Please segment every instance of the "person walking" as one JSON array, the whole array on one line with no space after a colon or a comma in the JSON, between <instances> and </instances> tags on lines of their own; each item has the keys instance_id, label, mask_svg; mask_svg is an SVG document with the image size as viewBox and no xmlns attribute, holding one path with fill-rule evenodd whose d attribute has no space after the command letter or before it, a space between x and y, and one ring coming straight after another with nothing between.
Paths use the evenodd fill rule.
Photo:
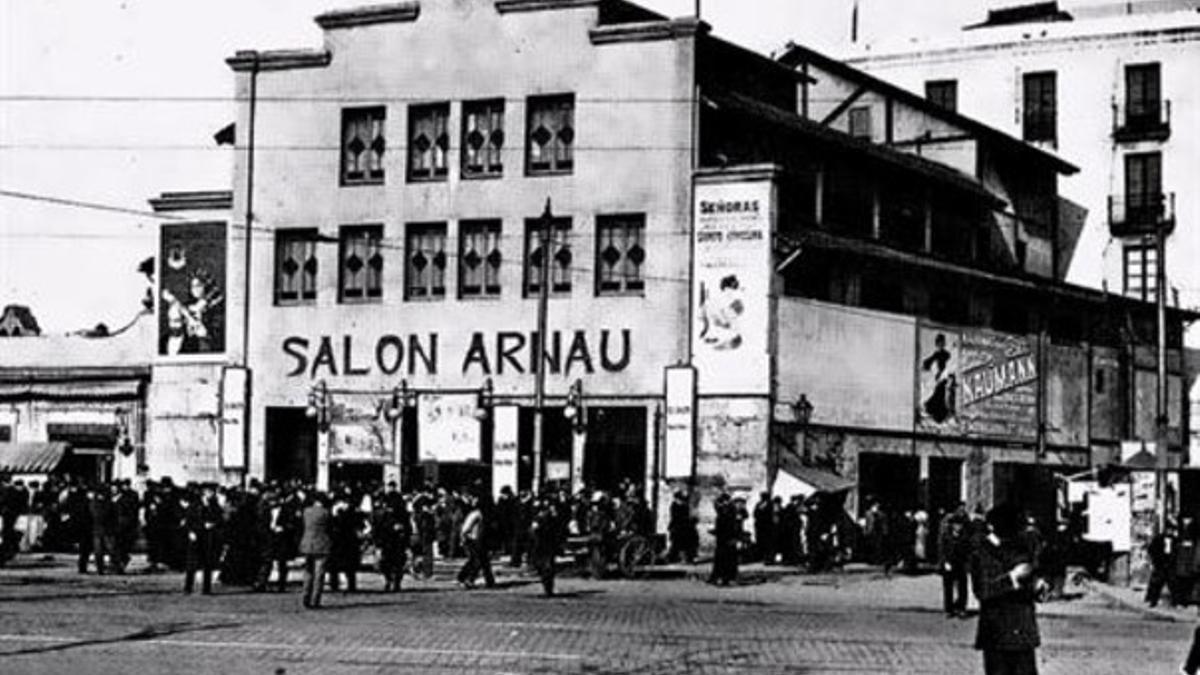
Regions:
<instances>
[{"instance_id":1,"label":"person walking","mask_svg":"<svg viewBox=\"0 0 1200 675\"><path fill-rule=\"evenodd\" d=\"M182 524L186 539L186 551L184 592L189 595L194 591L195 575L199 570L202 577L202 594L211 596L213 574L219 563L221 555L221 527L224 516L223 510L216 499L215 486L206 483L198 500L193 494L185 492L181 502L183 517Z\"/></svg>"},{"instance_id":2,"label":"person walking","mask_svg":"<svg viewBox=\"0 0 1200 675\"><path fill-rule=\"evenodd\" d=\"M715 524L712 533L715 538L715 550L712 567L708 582L715 585L727 585L736 581L738 574L738 541L742 533L742 527L737 511L728 494L722 493L717 498L714 505L715 511Z\"/></svg>"},{"instance_id":3,"label":"person walking","mask_svg":"<svg viewBox=\"0 0 1200 675\"><path fill-rule=\"evenodd\" d=\"M465 588L473 588L476 578L482 573L486 587L493 587L495 582L488 553L486 547L486 524L479 498L472 496L466 496L468 512L463 521L461 529L461 540L467 555L467 559L457 577L458 583Z\"/></svg>"},{"instance_id":4,"label":"person walking","mask_svg":"<svg viewBox=\"0 0 1200 675\"><path fill-rule=\"evenodd\" d=\"M942 579L943 599L943 610L948 618L964 618L967 614L968 570L970 551L969 521L965 503L959 502L953 511L944 516L939 526L938 541L938 568Z\"/></svg>"},{"instance_id":5,"label":"person walking","mask_svg":"<svg viewBox=\"0 0 1200 675\"><path fill-rule=\"evenodd\" d=\"M114 562L115 512L108 492L102 485L89 490L88 501L90 516L92 543L91 549L94 555L98 576L109 572Z\"/></svg>"},{"instance_id":6,"label":"person walking","mask_svg":"<svg viewBox=\"0 0 1200 675\"><path fill-rule=\"evenodd\" d=\"M536 570L543 588L543 594L548 597L554 594L556 570L556 561L561 545L560 517L557 511L558 506L552 498L540 497L533 502L534 514L529 530L531 546L530 559L532 567Z\"/></svg>"},{"instance_id":7,"label":"person walking","mask_svg":"<svg viewBox=\"0 0 1200 675\"><path fill-rule=\"evenodd\" d=\"M133 549L139 536L139 514L141 507L140 499L137 493L133 489L130 481L124 480L119 485L114 483L114 497L113 501L115 518L115 557L114 565L116 574L124 574L131 560Z\"/></svg>"},{"instance_id":8,"label":"person walking","mask_svg":"<svg viewBox=\"0 0 1200 675\"><path fill-rule=\"evenodd\" d=\"M372 529L379 556L379 569L385 580L384 593L399 592L406 562L406 552L411 539L410 517L403 500L398 493L382 495L377 506L375 522Z\"/></svg>"},{"instance_id":9,"label":"person walking","mask_svg":"<svg viewBox=\"0 0 1200 675\"><path fill-rule=\"evenodd\" d=\"M362 562L362 554L360 533L363 525L362 514L358 507L359 502L348 487L344 487L334 502L331 511L331 549L327 563L330 587L334 591L339 590L341 576L346 576L346 593L354 593L357 589L357 572Z\"/></svg>"},{"instance_id":10,"label":"person walking","mask_svg":"<svg viewBox=\"0 0 1200 675\"><path fill-rule=\"evenodd\" d=\"M1178 547L1173 523L1168 520L1163 531L1157 533L1151 540L1148 548L1148 552L1152 566L1152 572L1145 595L1145 602L1151 607L1157 607L1164 585L1168 592L1168 605L1173 607L1176 603L1176 583L1174 577L1178 552Z\"/></svg>"},{"instance_id":11,"label":"person walking","mask_svg":"<svg viewBox=\"0 0 1200 675\"><path fill-rule=\"evenodd\" d=\"M1037 675L1036 650L1041 643L1036 619L1034 569L1031 552L1022 540L1020 511L1002 503L988 513L986 521L990 531L972 554L971 565L973 590L980 603L975 648L982 651L985 675Z\"/></svg>"},{"instance_id":12,"label":"person walking","mask_svg":"<svg viewBox=\"0 0 1200 675\"><path fill-rule=\"evenodd\" d=\"M305 557L302 606L308 609L320 608L325 576L326 562L331 550L330 513L326 503L328 498L323 494L315 494L302 514L303 528L299 546L299 553Z\"/></svg>"},{"instance_id":13,"label":"person walking","mask_svg":"<svg viewBox=\"0 0 1200 675\"><path fill-rule=\"evenodd\" d=\"M285 504L283 495L273 490L268 490L259 512L259 523L258 530L263 542L263 552L256 578L255 590L262 592L267 590L272 569L276 570L276 590L281 593L286 591L289 563L292 557L295 523L291 513Z\"/></svg>"},{"instance_id":14,"label":"person walking","mask_svg":"<svg viewBox=\"0 0 1200 675\"><path fill-rule=\"evenodd\" d=\"M676 562L681 560L687 564L692 564L696 558L697 538L695 524L687 494L681 491L676 491L669 509L668 532L670 543L667 555L668 562Z\"/></svg>"}]
</instances>

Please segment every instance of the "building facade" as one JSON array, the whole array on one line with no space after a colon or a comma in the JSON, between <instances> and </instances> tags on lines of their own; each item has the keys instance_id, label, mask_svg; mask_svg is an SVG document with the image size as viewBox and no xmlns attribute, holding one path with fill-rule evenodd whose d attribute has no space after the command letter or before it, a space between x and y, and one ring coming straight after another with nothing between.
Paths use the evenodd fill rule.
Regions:
<instances>
[{"instance_id":1,"label":"building facade","mask_svg":"<svg viewBox=\"0 0 1200 675\"><path fill-rule=\"evenodd\" d=\"M1087 210L1074 256L1064 261L1067 278L1076 283L1110 290L1141 301L1156 302L1159 264L1166 265L1169 305L1190 308L1200 307L1200 269L1190 261L1200 249L1200 205L1189 190L1200 170L1200 110L1192 99L1200 63L1200 14L1194 1L1095 7L1084 5L1061 12L1055 3L990 12L987 21L954 34L919 40L887 40L852 47L844 54L850 63L942 105L984 121L1025 140L1068 156L1085 169L1063 181L1062 193ZM1200 391L1194 382L1198 361L1191 356L1186 380L1192 412L1200 410ZM1193 353L1200 344L1200 335L1193 327L1184 341ZM1166 232L1165 259L1160 261L1154 233ZM1197 447L1194 427L1189 434L1192 453ZM1154 441L1152 433L1127 440Z\"/></svg>"},{"instance_id":2,"label":"building facade","mask_svg":"<svg viewBox=\"0 0 1200 675\"><path fill-rule=\"evenodd\" d=\"M219 302L207 283L173 292L181 307L163 314L155 387L167 367L212 368L198 394L185 391L198 371L175 377L174 448L209 448L194 466L205 475L318 482L396 479L410 487L423 482L641 490L655 506L676 490L690 491L708 518L717 493L852 491L850 509L866 494L899 506L947 507L961 498L985 506L1020 492L1052 511L1054 474L1090 466L1132 420L1126 377L1146 349L1118 327L1153 321L1142 304L1064 283L1058 180L1072 165L971 119L945 116L815 52L782 64L714 37L695 19L669 19L617 0L430 0L325 13L317 18L326 38L320 50L241 51L228 61L236 76L238 108L232 214L200 237L223 237L227 260ZM222 330L205 321L198 340L191 323L223 306ZM929 138L946 130L956 142L891 144L897 137ZM855 110L862 99L879 103L877 114Z\"/></svg>"}]
</instances>

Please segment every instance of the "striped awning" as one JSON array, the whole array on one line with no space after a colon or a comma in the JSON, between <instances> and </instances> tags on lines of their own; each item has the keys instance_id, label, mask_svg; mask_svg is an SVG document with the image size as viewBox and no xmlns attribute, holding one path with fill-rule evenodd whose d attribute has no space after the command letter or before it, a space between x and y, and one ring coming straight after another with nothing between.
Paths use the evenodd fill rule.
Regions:
<instances>
[{"instance_id":1,"label":"striped awning","mask_svg":"<svg viewBox=\"0 0 1200 675\"><path fill-rule=\"evenodd\" d=\"M65 454L69 451L70 445L63 442L21 442L17 443L0 443L0 474L32 474L52 472L58 466Z\"/></svg>"}]
</instances>

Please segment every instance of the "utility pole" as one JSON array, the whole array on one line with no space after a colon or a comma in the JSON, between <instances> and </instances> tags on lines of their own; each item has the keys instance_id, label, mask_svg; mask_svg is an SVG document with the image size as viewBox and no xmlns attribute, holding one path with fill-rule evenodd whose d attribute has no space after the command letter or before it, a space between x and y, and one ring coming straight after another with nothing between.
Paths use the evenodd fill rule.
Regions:
<instances>
[{"instance_id":1,"label":"utility pole","mask_svg":"<svg viewBox=\"0 0 1200 675\"><path fill-rule=\"evenodd\" d=\"M532 487L535 494L540 492L544 451L545 350L546 342L551 257L550 252L550 229L553 223L550 198L548 196L543 214L539 220L539 236L541 256L541 264L539 272L539 285L537 326L537 339L535 343L535 404L534 409Z\"/></svg>"},{"instance_id":2,"label":"utility pole","mask_svg":"<svg viewBox=\"0 0 1200 675\"><path fill-rule=\"evenodd\" d=\"M1166 524L1167 499L1166 486L1168 465L1169 385L1167 363L1167 303L1166 247L1167 227L1159 222L1155 238L1156 252L1157 359L1156 434L1156 519L1161 533Z\"/></svg>"}]
</instances>

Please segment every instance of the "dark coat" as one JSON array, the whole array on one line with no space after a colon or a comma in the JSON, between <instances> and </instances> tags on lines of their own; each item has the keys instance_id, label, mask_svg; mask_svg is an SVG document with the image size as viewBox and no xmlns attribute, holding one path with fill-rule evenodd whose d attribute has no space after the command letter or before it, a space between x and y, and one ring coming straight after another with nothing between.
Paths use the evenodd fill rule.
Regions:
<instances>
[{"instance_id":1,"label":"dark coat","mask_svg":"<svg viewBox=\"0 0 1200 675\"><path fill-rule=\"evenodd\" d=\"M986 537L973 552L971 560L972 583L974 592L980 603L980 610L975 647L982 650L1013 651L1032 649L1040 645L1040 638L1035 616L1035 599L1030 581L1015 587L1008 573L1019 563L1034 563L1028 549L1018 540L1002 541L997 545Z\"/></svg>"},{"instance_id":2,"label":"dark coat","mask_svg":"<svg viewBox=\"0 0 1200 675\"><path fill-rule=\"evenodd\" d=\"M315 503L303 510L303 532L299 546L299 554L307 556L329 556L331 549L330 523L331 519L329 510L319 503Z\"/></svg>"}]
</instances>

